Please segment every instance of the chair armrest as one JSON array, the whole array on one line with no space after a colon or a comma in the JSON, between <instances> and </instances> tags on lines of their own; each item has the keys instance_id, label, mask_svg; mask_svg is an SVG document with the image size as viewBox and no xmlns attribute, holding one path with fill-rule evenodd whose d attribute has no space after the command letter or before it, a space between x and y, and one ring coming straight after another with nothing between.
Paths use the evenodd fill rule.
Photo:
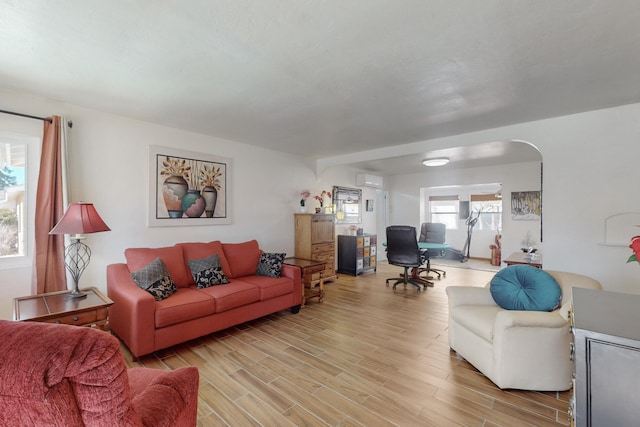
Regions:
<instances>
[{"instance_id":1,"label":"chair armrest","mask_svg":"<svg viewBox=\"0 0 640 427\"><path fill-rule=\"evenodd\" d=\"M199 375L197 367L185 367L172 371L137 367L128 370L129 381L131 386L132 404L136 412L142 420L143 425L150 426L194 426L197 421L197 412Z\"/></svg>"},{"instance_id":2,"label":"chair armrest","mask_svg":"<svg viewBox=\"0 0 640 427\"><path fill-rule=\"evenodd\" d=\"M567 326L567 321L561 316L557 310L552 312L531 311L509 310L503 310L497 313L495 321L495 334L497 335L498 331L518 327L553 328L562 328Z\"/></svg>"},{"instance_id":3,"label":"chair armrest","mask_svg":"<svg viewBox=\"0 0 640 427\"><path fill-rule=\"evenodd\" d=\"M449 300L449 307L453 307L461 305L496 305L490 293L490 289L487 287L454 286L453 286L449 286L445 289Z\"/></svg>"},{"instance_id":4,"label":"chair armrest","mask_svg":"<svg viewBox=\"0 0 640 427\"><path fill-rule=\"evenodd\" d=\"M152 295L138 287L131 279L129 269L125 263L107 265L107 287L108 295L114 302L109 308L109 320L110 328L117 336L121 338L136 357L150 353L154 351L155 323L155 312L156 302Z\"/></svg>"}]
</instances>

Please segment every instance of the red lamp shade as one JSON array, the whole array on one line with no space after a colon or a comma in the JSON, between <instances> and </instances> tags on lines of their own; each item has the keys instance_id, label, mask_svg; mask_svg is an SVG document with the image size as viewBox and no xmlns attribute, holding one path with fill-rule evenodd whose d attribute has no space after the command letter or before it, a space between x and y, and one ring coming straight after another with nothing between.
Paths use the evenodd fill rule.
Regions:
<instances>
[{"instance_id":1,"label":"red lamp shade","mask_svg":"<svg viewBox=\"0 0 640 427\"><path fill-rule=\"evenodd\" d=\"M67 210L61 219L48 234L86 234L107 231L111 230L104 222L97 212L92 203L81 203L72 203L68 206Z\"/></svg>"}]
</instances>

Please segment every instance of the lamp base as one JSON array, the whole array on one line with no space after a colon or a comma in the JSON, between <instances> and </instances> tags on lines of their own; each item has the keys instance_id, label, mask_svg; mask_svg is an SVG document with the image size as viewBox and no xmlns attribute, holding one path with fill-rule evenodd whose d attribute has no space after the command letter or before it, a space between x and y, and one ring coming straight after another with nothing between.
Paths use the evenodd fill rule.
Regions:
<instances>
[{"instance_id":1,"label":"lamp base","mask_svg":"<svg viewBox=\"0 0 640 427\"><path fill-rule=\"evenodd\" d=\"M87 294L83 292L79 291L79 289L75 288L70 294L66 295L66 299L77 299L86 298L87 296Z\"/></svg>"}]
</instances>

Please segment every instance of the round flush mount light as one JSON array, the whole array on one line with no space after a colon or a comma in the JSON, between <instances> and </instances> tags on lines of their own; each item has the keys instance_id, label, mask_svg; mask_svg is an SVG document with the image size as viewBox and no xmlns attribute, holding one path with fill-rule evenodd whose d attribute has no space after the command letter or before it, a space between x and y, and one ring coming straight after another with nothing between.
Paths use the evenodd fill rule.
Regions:
<instances>
[{"instance_id":1,"label":"round flush mount light","mask_svg":"<svg viewBox=\"0 0 640 427\"><path fill-rule=\"evenodd\" d=\"M422 162L424 166L433 167L446 165L450 161L448 157L439 157L437 158L432 158L426 159Z\"/></svg>"}]
</instances>

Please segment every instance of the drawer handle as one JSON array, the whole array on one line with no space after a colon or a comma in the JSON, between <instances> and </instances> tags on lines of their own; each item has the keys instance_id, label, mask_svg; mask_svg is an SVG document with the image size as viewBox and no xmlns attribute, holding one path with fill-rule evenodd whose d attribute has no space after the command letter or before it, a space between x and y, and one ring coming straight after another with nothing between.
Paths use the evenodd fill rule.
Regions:
<instances>
[{"instance_id":1,"label":"drawer handle","mask_svg":"<svg viewBox=\"0 0 640 427\"><path fill-rule=\"evenodd\" d=\"M574 359L575 347L574 343L570 343L570 353L569 357L570 361L573 361Z\"/></svg>"},{"instance_id":2,"label":"drawer handle","mask_svg":"<svg viewBox=\"0 0 640 427\"><path fill-rule=\"evenodd\" d=\"M60 324L62 322L60 320L56 320L55 322L56 324Z\"/></svg>"},{"instance_id":3,"label":"drawer handle","mask_svg":"<svg viewBox=\"0 0 640 427\"><path fill-rule=\"evenodd\" d=\"M79 317L78 316L74 316L73 319L73 321L78 321L79 319Z\"/></svg>"}]
</instances>

